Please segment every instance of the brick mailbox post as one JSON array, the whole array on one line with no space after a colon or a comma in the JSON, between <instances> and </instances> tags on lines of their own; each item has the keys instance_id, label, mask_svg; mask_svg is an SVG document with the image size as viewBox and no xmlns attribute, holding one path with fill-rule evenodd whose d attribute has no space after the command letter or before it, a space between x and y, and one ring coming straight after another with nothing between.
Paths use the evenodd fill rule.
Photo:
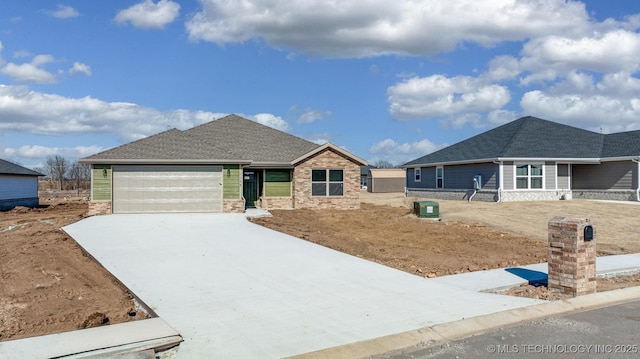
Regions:
<instances>
[{"instance_id":1,"label":"brick mailbox post","mask_svg":"<svg viewBox=\"0 0 640 359\"><path fill-rule=\"evenodd\" d=\"M548 288L550 292L562 297L573 297L596 292L596 254L595 229L588 219L580 219L564 217L553 217L548 224L549 255L548 262Z\"/></svg>"}]
</instances>

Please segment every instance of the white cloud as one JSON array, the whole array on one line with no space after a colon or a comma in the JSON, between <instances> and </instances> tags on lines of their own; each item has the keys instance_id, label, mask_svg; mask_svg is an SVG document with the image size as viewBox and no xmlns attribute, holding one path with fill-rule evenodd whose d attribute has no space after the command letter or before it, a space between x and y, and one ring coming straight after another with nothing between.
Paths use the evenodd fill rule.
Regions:
<instances>
[{"instance_id":1,"label":"white cloud","mask_svg":"<svg viewBox=\"0 0 640 359\"><path fill-rule=\"evenodd\" d=\"M442 75L433 75L428 77L418 78L411 78L388 88L388 98L390 113L394 118L403 120L437 118L438 117L460 115L472 112L487 112L501 108L510 101L510 94L507 87L495 84L490 84L479 78L464 76L447 77Z\"/></svg>"},{"instance_id":2,"label":"white cloud","mask_svg":"<svg viewBox=\"0 0 640 359\"><path fill-rule=\"evenodd\" d=\"M367 162L374 163L380 160L388 161L395 165L399 165L407 162L415 158L420 157L445 147L447 144L437 145L426 139L410 143L398 143L392 139L387 138L376 143L370 147L369 152L373 157Z\"/></svg>"},{"instance_id":3,"label":"white cloud","mask_svg":"<svg viewBox=\"0 0 640 359\"><path fill-rule=\"evenodd\" d=\"M446 0L415 1L411 0L359 0L331 2L322 0L247 0L241 1L199 0L203 8L187 22L186 27L191 39L208 41L220 44L242 42L253 39L262 39L272 46L290 48L296 51L333 57L364 57L391 54L430 55L454 50L461 43L472 42L487 46L493 45L502 41L519 40L556 33L582 33L589 25L589 17L582 3L559 0L525 1L510 0L482 1Z\"/></svg>"},{"instance_id":4,"label":"white cloud","mask_svg":"<svg viewBox=\"0 0 640 359\"><path fill-rule=\"evenodd\" d=\"M572 76L552 87L542 90L535 90L525 93L519 103L525 113L536 116L560 121L574 126L598 131L602 128L606 132L615 132L639 129L638 118L640 118L640 99L638 95L640 88L640 79L633 77L627 73L606 74L600 82L594 83L592 77L576 75L577 79Z\"/></svg>"},{"instance_id":5,"label":"white cloud","mask_svg":"<svg viewBox=\"0 0 640 359\"><path fill-rule=\"evenodd\" d=\"M297 117L297 123L307 124L330 117L332 114L332 112L328 110L316 110L309 108L299 108L295 105L290 107L290 111L293 115Z\"/></svg>"},{"instance_id":6,"label":"white cloud","mask_svg":"<svg viewBox=\"0 0 640 359\"><path fill-rule=\"evenodd\" d=\"M525 85L536 81L551 81L572 71L581 70L608 73L624 71L632 73L640 69L640 34L620 29L604 33L597 33L590 36L575 38L555 35L534 39L525 44L521 53L520 69L530 71L531 75L524 77L521 82Z\"/></svg>"},{"instance_id":7,"label":"white cloud","mask_svg":"<svg viewBox=\"0 0 640 359\"><path fill-rule=\"evenodd\" d=\"M512 111L504 110L495 110L490 112L487 116L488 123L492 125L500 125L516 120L520 115Z\"/></svg>"},{"instance_id":8,"label":"white cloud","mask_svg":"<svg viewBox=\"0 0 640 359\"><path fill-rule=\"evenodd\" d=\"M124 143L174 128L184 130L225 116L228 114L203 111L192 111L181 109L162 112L155 109L124 102L107 102L90 97L73 98L33 91L23 86L0 85L0 118L4 118L0 125L0 131L12 131L43 135L70 135L104 133L112 134ZM289 124L278 116L266 113L242 116L270 127L283 131L289 130Z\"/></svg>"},{"instance_id":9,"label":"white cloud","mask_svg":"<svg viewBox=\"0 0 640 359\"><path fill-rule=\"evenodd\" d=\"M0 70L4 74L20 82L33 82L41 84L49 84L54 83L58 80L53 73L49 72L41 67L55 60L51 55L36 55L31 63L16 64L14 63L6 63Z\"/></svg>"},{"instance_id":10,"label":"white cloud","mask_svg":"<svg viewBox=\"0 0 640 359\"><path fill-rule=\"evenodd\" d=\"M47 147L39 145L24 145L17 148L4 148L2 151L5 157L25 159L31 160L36 159L42 159L52 155L56 155L57 154L70 159L75 159L85 157L99 152L105 150L105 148L98 146L88 146L62 147Z\"/></svg>"},{"instance_id":11,"label":"white cloud","mask_svg":"<svg viewBox=\"0 0 640 359\"><path fill-rule=\"evenodd\" d=\"M0 118L4 118L0 125L0 131L14 131L47 135L64 135L94 133L110 133L125 141L137 139L175 127L181 129L186 129L223 116L225 114L198 111L177 110L162 112L155 109L124 102L107 102L90 97L72 98L58 95L32 91L22 86L0 85Z\"/></svg>"},{"instance_id":12,"label":"white cloud","mask_svg":"<svg viewBox=\"0 0 640 359\"><path fill-rule=\"evenodd\" d=\"M250 116L242 116L248 118L263 125L268 126L281 131L288 131L289 127L288 123L280 117L272 114L263 113Z\"/></svg>"},{"instance_id":13,"label":"white cloud","mask_svg":"<svg viewBox=\"0 0 640 359\"><path fill-rule=\"evenodd\" d=\"M321 145L331 142L331 140L333 136L331 134L327 133L311 133L313 134L308 134L304 136L304 138L311 142Z\"/></svg>"},{"instance_id":14,"label":"white cloud","mask_svg":"<svg viewBox=\"0 0 640 359\"><path fill-rule=\"evenodd\" d=\"M82 73L88 76L91 76L92 74L90 66L87 65L83 63L76 62L72 65L74 66L68 70L69 74L72 75L80 73Z\"/></svg>"},{"instance_id":15,"label":"white cloud","mask_svg":"<svg viewBox=\"0 0 640 359\"><path fill-rule=\"evenodd\" d=\"M47 157L55 155L60 155L72 161L106 150L106 148L99 146L85 146L63 147L50 147L39 145L25 145L18 147L8 147L4 148L0 145L0 157L15 163L18 163L29 168L43 167Z\"/></svg>"},{"instance_id":16,"label":"white cloud","mask_svg":"<svg viewBox=\"0 0 640 359\"><path fill-rule=\"evenodd\" d=\"M58 6L57 4L57 10L48 12L50 15L57 18L63 19L77 17L81 14L77 11L77 10L70 6L63 5L59 4Z\"/></svg>"},{"instance_id":17,"label":"white cloud","mask_svg":"<svg viewBox=\"0 0 640 359\"><path fill-rule=\"evenodd\" d=\"M173 22L179 16L180 5L176 2L168 0L160 0L156 3L151 0L144 0L144 1L118 12L113 21L119 23L131 23L133 26L144 29L159 29L163 28L168 24Z\"/></svg>"}]
</instances>

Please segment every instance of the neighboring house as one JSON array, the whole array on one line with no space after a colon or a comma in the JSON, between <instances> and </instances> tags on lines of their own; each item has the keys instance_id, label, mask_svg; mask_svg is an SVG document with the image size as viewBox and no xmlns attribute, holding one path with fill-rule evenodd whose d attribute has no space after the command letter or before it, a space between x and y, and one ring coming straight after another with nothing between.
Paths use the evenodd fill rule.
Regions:
<instances>
[{"instance_id":1,"label":"neighboring house","mask_svg":"<svg viewBox=\"0 0 640 359\"><path fill-rule=\"evenodd\" d=\"M367 165L365 161L332 144L319 145L235 115L231 115L184 131L174 129L108 150L80 160L92 166L90 214L176 212L243 212L245 208L258 207L270 209L321 208L359 209L360 166Z\"/></svg>"},{"instance_id":2,"label":"neighboring house","mask_svg":"<svg viewBox=\"0 0 640 359\"><path fill-rule=\"evenodd\" d=\"M360 181L361 189L363 190L367 190L368 181L369 169L372 168L377 168L374 166L367 165L369 166L361 166L360 169Z\"/></svg>"},{"instance_id":3,"label":"neighboring house","mask_svg":"<svg viewBox=\"0 0 640 359\"><path fill-rule=\"evenodd\" d=\"M371 168L368 172L368 184L367 192L378 193L405 192L406 172L404 168Z\"/></svg>"},{"instance_id":4,"label":"neighboring house","mask_svg":"<svg viewBox=\"0 0 640 359\"><path fill-rule=\"evenodd\" d=\"M407 163L402 166L407 169L407 196L413 196L446 199L468 199L490 201L551 200L577 198L623 200L640 200L640 131L636 131L608 134L601 134L532 117L524 117Z\"/></svg>"},{"instance_id":5,"label":"neighboring house","mask_svg":"<svg viewBox=\"0 0 640 359\"><path fill-rule=\"evenodd\" d=\"M0 160L0 210L10 210L17 206L21 206L34 208L39 206L38 187L38 176L45 176L37 172L1 159Z\"/></svg>"}]
</instances>

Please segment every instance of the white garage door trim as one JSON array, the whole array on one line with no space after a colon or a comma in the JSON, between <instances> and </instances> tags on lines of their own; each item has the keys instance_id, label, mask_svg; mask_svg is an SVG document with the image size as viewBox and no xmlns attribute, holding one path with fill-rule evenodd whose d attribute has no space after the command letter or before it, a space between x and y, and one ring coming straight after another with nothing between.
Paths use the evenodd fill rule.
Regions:
<instances>
[{"instance_id":1,"label":"white garage door trim","mask_svg":"<svg viewBox=\"0 0 640 359\"><path fill-rule=\"evenodd\" d=\"M148 165L144 166L113 166L113 213L217 213L222 212L222 168L218 166L188 166L174 165L158 166Z\"/></svg>"}]
</instances>

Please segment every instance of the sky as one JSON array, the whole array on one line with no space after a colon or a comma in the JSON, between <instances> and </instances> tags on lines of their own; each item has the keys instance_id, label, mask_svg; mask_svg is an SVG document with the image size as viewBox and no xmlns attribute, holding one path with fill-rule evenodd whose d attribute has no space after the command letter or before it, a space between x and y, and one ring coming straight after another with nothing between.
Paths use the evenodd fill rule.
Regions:
<instances>
[{"instance_id":1,"label":"sky","mask_svg":"<svg viewBox=\"0 0 640 359\"><path fill-rule=\"evenodd\" d=\"M233 113L320 144L331 142L374 164L385 161L398 165L524 116L533 116L601 133L640 130L640 2L635 0L583 1L539 0L184 0L36 1L4 1L0 7L0 158L31 168L40 166L49 155L60 155L73 160L173 128L184 130Z\"/></svg>"}]
</instances>

